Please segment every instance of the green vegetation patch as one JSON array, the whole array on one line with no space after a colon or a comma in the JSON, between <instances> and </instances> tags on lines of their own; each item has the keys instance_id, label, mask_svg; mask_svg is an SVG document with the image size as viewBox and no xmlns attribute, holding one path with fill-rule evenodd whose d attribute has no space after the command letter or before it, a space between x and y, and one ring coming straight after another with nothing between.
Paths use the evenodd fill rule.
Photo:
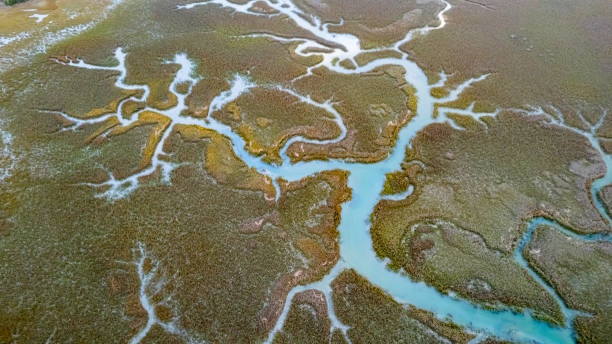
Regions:
<instances>
[{"instance_id":1,"label":"green vegetation patch","mask_svg":"<svg viewBox=\"0 0 612 344\"><path fill-rule=\"evenodd\" d=\"M410 180L407 174L401 170L397 172L389 173L386 175L386 179L383 190L381 194L384 195L389 195L401 193L407 191L410 185Z\"/></svg>"},{"instance_id":2,"label":"green vegetation patch","mask_svg":"<svg viewBox=\"0 0 612 344\"><path fill-rule=\"evenodd\" d=\"M556 229L548 226L540 226L535 231L530 242L524 249L523 253L531 266L546 280L555 288L570 308L576 309L592 314L592 316L582 316L575 319L574 325L578 334L578 343L608 343L612 335L612 296L606 286L612 285L612 243L605 241L588 242L565 235Z\"/></svg>"},{"instance_id":3,"label":"green vegetation patch","mask_svg":"<svg viewBox=\"0 0 612 344\"><path fill-rule=\"evenodd\" d=\"M28 1L29 0L4 0L4 2L5 4L10 6L15 4Z\"/></svg>"}]
</instances>

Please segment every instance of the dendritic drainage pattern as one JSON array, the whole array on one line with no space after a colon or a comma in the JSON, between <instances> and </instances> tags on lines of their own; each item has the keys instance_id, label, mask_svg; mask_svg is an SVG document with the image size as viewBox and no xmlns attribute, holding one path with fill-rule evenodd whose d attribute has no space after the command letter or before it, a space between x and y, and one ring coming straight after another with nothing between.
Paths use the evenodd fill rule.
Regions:
<instances>
[{"instance_id":1,"label":"dendritic drainage pattern","mask_svg":"<svg viewBox=\"0 0 612 344\"><path fill-rule=\"evenodd\" d=\"M160 262L157 260L148 252L144 243L138 241L137 248L133 249L134 259L132 262L120 262L134 267L138 276L139 284L138 294L141 307L145 310L147 318L147 322L129 341L130 344L139 344L146 337L154 326L158 326L168 333L182 338L188 343L204 343L204 341L197 339L180 326L180 316L176 304L173 299L173 294L166 288L169 283L176 279L176 275L172 276L168 276L164 271ZM158 315L158 310L161 306L166 309L172 314L168 319L161 319Z\"/></svg>"},{"instance_id":2,"label":"dendritic drainage pattern","mask_svg":"<svg viewBox=\"0 0 612 344\"><path fill-rule=\"evenodd\" d=\"M414 117L401 130L394 149L385 160L371 164L362 164L342 160L314 161L291 163L286 155L287 147L297 141L325 144L341 140L345 137L346 129L333 101L317 102L308 95L299 94L286 85L257 85L246 75L237 74L229 80L230 88L220 93L211 101L207 118L201 119L181 115L186 108L185 100L191 93L192 88L202 77L194 76L195 65L185 54L177 54L171 62L180 66L169 90L177 97L177 104L166 111L147 107L123 119L121 110L126 100L146 102L150 92L147 85L129 85L124 82L127 71L125 65L126 54L120 48L114 53L119 65L112 67L91 65L81 60L56 60L71 67L120 72L115 84L119 88L138 93L119 103L117 111L90 118L83 118L58 111L44 111L60 115L74 124L71 129L87 124L102 124L98 135L112 135L116 130L122 132L142 123L157 123L151 146L145 148L143 168L127 178L117 180L111 173L107 182L93 185L109 187L100 195L111 200L125 197L139 186L139 179L160 169L164 180L169 182L172 169L177 166L165 160L163 147L173 128L178 125L193 125L213 130L229 139L235 154L249 166L268 177L275 186L279 198L278 177L293 182L322 171L341 169L350 172L348 183L353 191L353 199L343 205L341 222L339 226L341 259L323 279L311 284L296 287L289 292L282 311L266 342L272 342L276 333L282 329L293 297L296 293L315 288L326 294L328 311L334 329L340 329L348 341L350 329L339 320L333 309L330 284L345 268L352 268L391 295L395 300L434 312L440 318L452 317L455 322L479 334L478 339L494 336L507 340L553 342L573 342L571 327L554 328L526 313L486 310L458 298L440 294L433 288L413 281L388 269L385 262L375 257L368 229L368 217L379 200L386 173L399 170L405 157L405 149L417 133L432 123L447 123L457 130L465 130L449 114L467 115L486 125L483 117L495 117L499 111L479 113L474 111L473 104L464 109L447 108L444 104L458 100L462 92L472 84L487 79L486 74L465 81L454 88L443 98L432 97L432 88L446 86L447 74L442 71L438 82L430 84L423 70L399 48L414 37L445 26L444 14L452 8L448 2L438 15L438 25L411 30L404 38L391 46L372 49L362 49L360 40L352 34L329 32L330 24L306 13L290 0L259 0L277 12L270 15L254 11L255 0L239 4L226 0L212 0L179 6L178 10L190 10L200 6L220 6L245 15L267 16L286 15L291 22L313 34L319 41L299 37L289 38L265 34L271 39L286 43L298 43L294 53L303 56L318 56L322 61L308 69L300 78L309 78L315 68L324 68L340 74L362 74L384 66L398 66L403 68L405 83L414 86L417 105ZM341 129L341 134L334 139L325 141L309 140L298 136L291 138L281 150L282 163L269 165L260 158L252 156L245 150L245 141L228 126L215 120L210 114L224 107L255 87L267 87L294 96L297 100L326 110ZM363 52L392 50L401 54L400 58L377 58L361 66L356 63L355 57ZM179 83L189 83L189 91L182 94L176 89ZM346 60L352 61L357 68L344 68L340 62ZM557 116L550 119L562 124ZM411 187L404 196L413 192Z\"/></svg>"}]
</instances>

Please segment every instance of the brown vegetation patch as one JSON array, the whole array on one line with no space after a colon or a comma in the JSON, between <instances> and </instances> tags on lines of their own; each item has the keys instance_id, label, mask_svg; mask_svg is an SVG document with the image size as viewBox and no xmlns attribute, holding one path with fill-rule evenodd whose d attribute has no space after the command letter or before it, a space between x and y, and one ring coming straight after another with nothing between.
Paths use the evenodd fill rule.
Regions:
<instances>
[{"instance_id":1,"label":"brown vegetation patch","mask_svg":"<svg viewBox=\"0 0 612 344\"><path fill-rule=\"evenodd\" d=\"M340 221L341 204L351 198L351 192L346 186L347 172L333 171L319 174L313 177L309 177L297 182L280 184L282 197L279 201L279 207L283 214L287 212L282 210L293 206L289 203L293 193L300 190L313 181L321 179L331 187L331 191L324 204L310 210L316 212L319 221L315 226L307 227L310 234L316 237L303 237L297 240L296 246L309 261L308 266L299 268L286 275L282 276L275 284L272 290L269 304L262 312L260 323L265 332L272 329L281 313L288 293L296 285L309 283L321 278L335 265L339 258L339 246L337 240L337 227ZM290 212L295 217L295 210Z\"/></svg>"},{"instance_id":2,"label":"brown vegetation patch","mask_svg":"<svg viewBox=\"0 0 612 344\"><path fill-rule=\"evenodd\" d=\"M465 332L458 326L450 322L444 322L439 320L431 313L409 306L403 306L394 301L391 297L352 270L345 270L332 282L333 300L337 316L344 324L351 327L348 331L348 335L353 343L386 343L391 342L414 343L443 343L449 340L455 343L466 343L475 337Z\"/></svg>"}]
</instances>

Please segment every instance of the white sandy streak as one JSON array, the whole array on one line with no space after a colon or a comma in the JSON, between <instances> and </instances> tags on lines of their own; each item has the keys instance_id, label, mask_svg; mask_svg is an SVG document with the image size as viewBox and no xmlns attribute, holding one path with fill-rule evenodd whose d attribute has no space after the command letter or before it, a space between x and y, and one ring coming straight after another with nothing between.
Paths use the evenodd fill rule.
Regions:
<instances>
[{"instance_id":1,"label":"white sandy streak","mask_svg":"<svg viewBox=\"0 0 612 344\"><path fill-rule=\"evenodd\" d=\"M138 247L134 251L136 258L132 263L136 268L136 270L140 284L139 289L139 300L141 305L147 314L147 322L143 328L130 339L129 344L137 344L142 341L154 326L160 326L164 331L181 337L189 343L205 343L202 341L197 341L192 337L182 328L178 324L179 319L176 315L169 321L162 321L156 314L156 308L162 305L171 309L172 294L165 296L159 301L155 302L153 299L164 292L164 288L167 282L164 275L161 271L160 263L148 254L145 246L142 242L138 242ZM175 313L177 310L172 309Z\"/></svg>"},{"instance_id":2,"label":"white sandy streak","mask_svg":"<svg viewBox=\"0 0 612 344\"><path fill-rule=\"evenodd\" d=\"M445 26L444 13L450 9L450 4L445 2L445 8L438 14L440 25L412 30L391 48L380 48L375 50L392 50L401 53L402 58L380 58L353 69L343 68L339 62L345 60L354 61L357 55L371 50L361 49L359 38L350 34L330 33L327 25L311 15L309 21L304 13L289 0L262 0L269 6L290 19L300 27L310 32L329 46L309 39L284 39L269 35L272 39L301 41L296 50L299 54L321 56L323 61L318 66L322 66L334 72L345 74L357 74L371 71L382 66L396 65L404 68L406 82L415 86L418 105L416 116L401 130L396 147L385 161L374 164L356 164L340 160L302 162L291 165L285 153L280 166L266 164L260 159L252 156L245 150L245 142L227 126L215 120L210 116L205 120L180 116L175 110L166 113L157 111L172 119L172 125L179 124L196 125L214 130L230 138L235 154L248 165L273 179L282 177L291 182L325 170L342 169L351 171L349 178L349 187L353 188L354 196L350 202L343 205L342 222L339 228L341 235L340 244L341 260L321 281L305 286L299 286L290 291L282 313L268 339L270 343L278 331L282 329L293 296L299 291L310 288L319 289L327 295L329 316L334 327L339 328L346 334L348 328L339 321L333 310L330 282L346 267L353 268L373 283L381 286L400 302L406 299L406 290L413 290L435 298L435 305L413 299L415 306L428 308L442 316L456 314L472 314L475 318L468 325L462 317L457 319L463 326L472 326L477 330L489 331L500 323L515 322L529 326L532 332L504 329L503 337L524 340L540 339L550 335L565 340L567 329L557 329L536 328L532 317L507 311L493 312L482 310L464 301L454 301L443 295L436 294L431 288L386 270L384 262L376 259L371 250L371 238L367 237L367 227L362 232L361 219L367 225L367 214L355 214L356 209L371 209L380 198L362 192L357 186L366 183L374 190L382 189L382 180L371 180L368 171L376 170L376 177L399 169L405 157L405 148L417 132L431 123L448 122L458 129L462 129L447 116L450 112L471 116L479 120L482 116L494 116L498 113L473 113L473 106L463 109L438 108L438 117L434 116L434 105L458 99L461 92L475 82L484 80L487 75L468 80L457 87L445 98L437 99L431 96L431 88L445 86L446 74L442 75L438 83L431 85L422 70L398 48L414 37ZM217 96L210 105L211 110L220 109L254 87L247 77L236 75L230 83L231 88ZM225 0L213 0L180 6L181 9L190 9L198 6L214 4L231 9L236 12L252 15L269 15L254 12L250 10L256 0L238 4ZM344 237L347 226L353 227L353 237ZM330 101L318 105L323 108L334 109ZM322 52L309 50L323 46L328 49ZM187 65L186 61L175 61L183 67ZM361 264L363 259L370 259L369 265ZM439 307L450 306L453 312ZM354 252L350 250L355 244L358 250ZM312 73L310 67L304 77ZM190 79L191 86L197 81ZM380 281L372 276L385 279ZM398 283L403 287L399 290Z\"/></svg>"},{"instance_id":3,"label":"white sandy streak","mask_svg":"<svg viewBox=\"0 0 612 344\"><path fill-rule=\"evenodd\" d=\"M16 166L17 162L17 157L11 146L13 142L13 136L9 132L2 129L2 126L6 123L0 118L0 144L1 142L0 151L0 183L4 183L11 175Z\"/></svg>"},{"instance_id":4,"label":"white sandy streak","mask_svg":"<svg viewBox=\"0 0 612 344\"><path fill-rule=\"evenodd\" d=\"M48 18L48 14L33 14L28 17L31 18L35 19L36 23L41 23L47 16Z\"/></svg>"},{"instance_id":5,"label":"white sandy streak","mask_svg":"<svg viewBox=\"0 0 612 344\"><path fill-rule=\"evenodd\" d=\"M78 35L91 29L107 18L111 11L125 0L112 0L102 11L102 13L95 19L89 22L68 26L55 31L50 31L53 29L52 22L46 24L33 30L22 32L13 36L7 37L0 37L0 49L13 43L28 39L33 39L32 44L27 44L27 47L21 49L15 53L14 52L10 58L0 57L0 73L1 73L25 62L37 55L46 53L49 47L61 41ZM45 14L33 14L29 17L35 19L37 23L42 23L44 19L49 15ZM71 16L70 20L76 18Z\"/></svg>"}]
</instances>

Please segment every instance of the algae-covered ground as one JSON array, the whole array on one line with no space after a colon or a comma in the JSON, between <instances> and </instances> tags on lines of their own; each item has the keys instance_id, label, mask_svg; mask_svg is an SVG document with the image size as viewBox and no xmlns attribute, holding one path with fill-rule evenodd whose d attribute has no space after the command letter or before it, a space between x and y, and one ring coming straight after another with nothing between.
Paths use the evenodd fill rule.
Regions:
<instances>
[{"instance_id":1,"label":"algae-covered ground","mask_svg":"<svg viewBox=\"0 0 612 344\"><path fill-rule=\"evenodd\" d=\"M307 289L293 295L291 290L319 281L343 264L340 229L342 210L357 194L349 186L350 170L330 169L289 181L253 167L238 154L237 141L245 152L270 165L340 160L365 166L383 161L397 148L408 151L401 169L390 174L370 220L373 249L392 271L483 308L532 312L535 318L560 328L568 321L555 296L515 258L529 220L540 216L556 221L573 236L550 227L539 227L519 254L571 309L583 312L571 322L580 343L610 343L610 223L595 205L600 201L610 215L612 192L609 186L592 195L591 184L607 173L603 153L612 152L611 82L609 3L593 0L582 5L568 2L449 1L453 8L443 14L446 25L392 49L411 29L442 24L439 13L450 5L437 0L376 1L300 0L289 2L301 10L303 25L271 8L277 1L212 0L204 6L184 7L193 1L80 0L33 0L0 9L0 343L441 343L496 342L495 334L455 323L452 318L405 304L349 267L332 276L327 290ZM487 78L470 86L451 106L459 109L416 133L408 147L397 147L399 132L417 116L417 98L403 67L384 65L362 74L349 73L373 61L404 58L414 61L435 84L444 69L450 82L430 90L435 99L447 97L460 82L489 72ZM320 64L324 57L295 51L304 40L338 50L341 42L327 41L303 27L311 25L332 34L351 34L360 39L362 54L335 63L347 69L340 73ZM218 107L213 103L231 92L238 79L257 85ZM216 131L211 123L224 125L242 141ZM182 75L181 55L192 64L192 74ZM252 5L245 14L220 5ZM464 113L473 111L492 111L477 121ZM175 124L168 113L184 122ZM601 235L601 240L581 240Z\"/></svg>"}]
</instances>

